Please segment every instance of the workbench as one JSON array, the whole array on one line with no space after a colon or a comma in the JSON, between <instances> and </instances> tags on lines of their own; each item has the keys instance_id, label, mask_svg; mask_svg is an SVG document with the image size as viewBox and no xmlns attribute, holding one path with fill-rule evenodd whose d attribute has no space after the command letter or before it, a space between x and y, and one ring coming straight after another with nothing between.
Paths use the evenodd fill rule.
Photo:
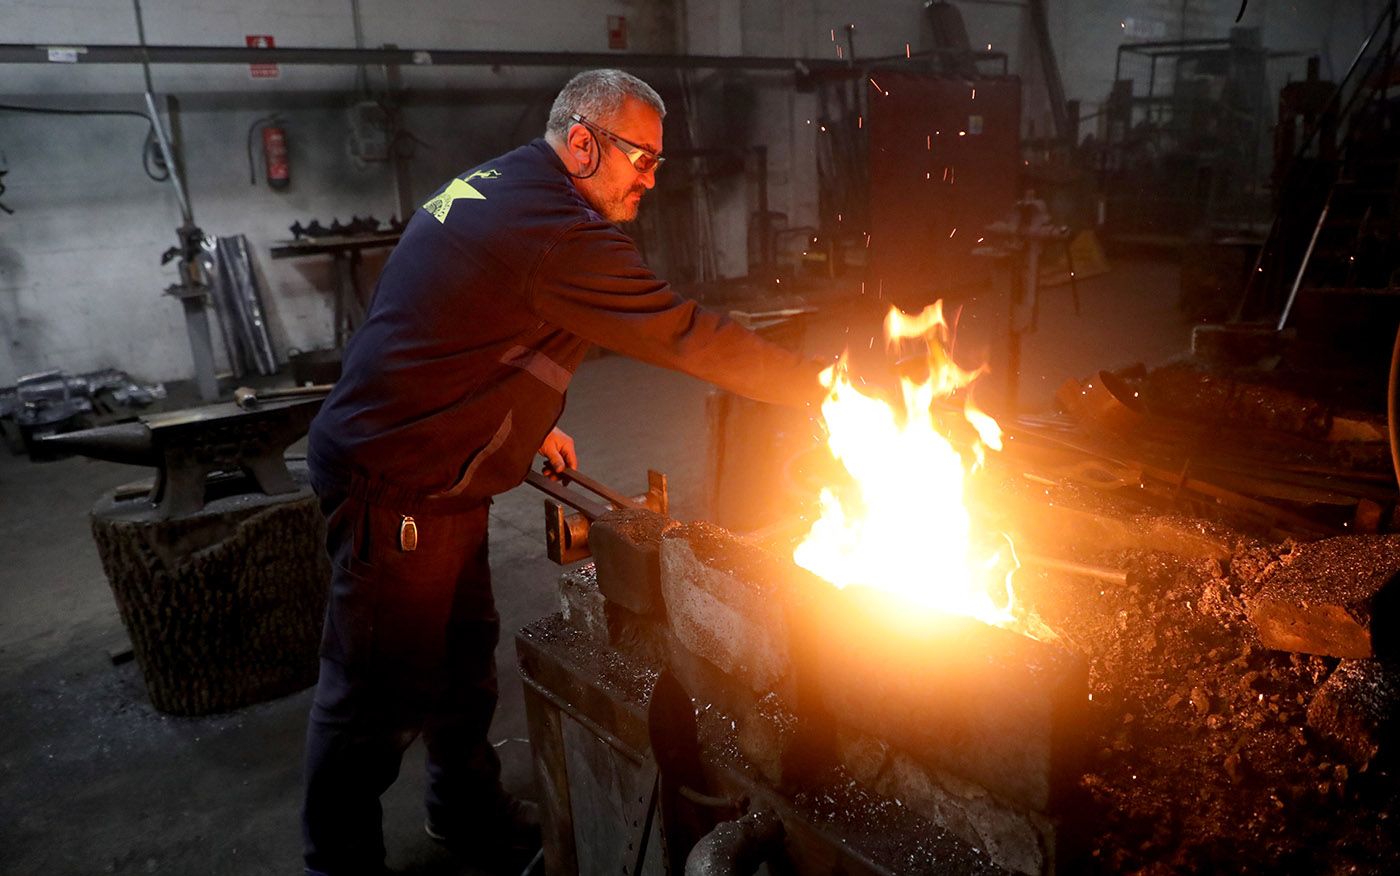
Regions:
<instances>
[{"instance_id":1,"label":"workbench","mask_svg":"<svg viewBox=\"0 0 1400 876\"><path fill-rule=\"evenodd\" d=\"M334 311L334 325L335 347L340 348L363 320L367 302L360 292L357 273L363 250L394 247L402 234L390 231L367 234L329 236L280 241L273 244L270 251L272 259L298 258L315 255L330 255L334 263L336 275Z\"/></svg>"}]
</instances>

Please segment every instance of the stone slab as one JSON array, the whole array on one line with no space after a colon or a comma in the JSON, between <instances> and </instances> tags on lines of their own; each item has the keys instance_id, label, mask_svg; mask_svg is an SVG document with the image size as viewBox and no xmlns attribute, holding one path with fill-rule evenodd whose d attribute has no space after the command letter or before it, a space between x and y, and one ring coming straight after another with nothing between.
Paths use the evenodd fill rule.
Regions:
<instances>
[{"instance_id":1,"label":"stone slab","mask_svg":"<svg viewBox=\"0 0 1400 876\"><path fill-rule=\"evenodd\" d=\"M1015 872L1029 874L1050 874L1056 872L1056 856L1059 825L1044 814L1011 804L975 784L942 770L932 769L884 741L861 732L842 729L836 732L838 759L858 782L947 830L977 848L985 850L995 864Z\"/></svg>"},{"instance_id":2,"label":"stone slab","mask_svg":"<svg viewBox=\"0 0 1400 876\"><path fill-rule=\"evenodd\" d=\"M668 531L662 543L662 587L672 634L681 647L760 696L773 693L808 725L839 724L889 740L923 763L981 785L1013 803L1037 811L1052 811L1080 774L1084 712L1087 701L1087 669L1082 659L1059 647L970 619L918 610L905 601L862 588L839 589L784 560L756 548L709 524L693 524Z\"/></svg>"},{"instance_id":3,"label":"stone slab","mask_svg":"<svg viewBox=\"0 0 1400 876\"><path fill-rule=\"evenodd\" d=\"M670 529L663 538L661 549L661 588L671 631L681 645L760 694L775 691L790 701L794 692L788 612L792 581L802 570L732 536L728 531L703 522Z\"/></svg>"},{"instance_id":4,"label":"stone slab","mask_svg":"<svg viewBox=\"0 0 1400 876\"><path fill-rule=\"evenodd\" d=\"M1343 752L1353 764L1363 769L1370 765L1396 731L1397 717L1400 713L1400 666L1391 661L1365 660L1343 660L1315 693L1306 713L1309 726Z\"/></svg>"},{"instance_id":5,"label":"stone slab","mask_svg":"<svg viewBox=\"0 0 1400 876\"><path fill-rule=\"evenodd\" d=\"M979 785L1013 805L1041 812L1057 812L1071 796L1082 768L1086 730L1087 667L1083 659L1061 648L969 618L919 611L900 599L852 587L812 604L799 647L802 708L822 708L835 724L885 739L920 763Z\"/></svg>"},{"instance_id":6,"label":"stone slab","mask_svg":"<svg viewBox=\"0 0 1400 876\"><path fill-rule=\"evenodd\" d=\"M1249 615L1264 646L1274 649L1353 659L1367 658L1386 651L1398 631L1393 604L1400 593L1393 581L1400 576L1400 535L1339 537L1298 545L1285 561L1272 568L1252 596L1246 599Z\"/></svg>"}]
</instances>

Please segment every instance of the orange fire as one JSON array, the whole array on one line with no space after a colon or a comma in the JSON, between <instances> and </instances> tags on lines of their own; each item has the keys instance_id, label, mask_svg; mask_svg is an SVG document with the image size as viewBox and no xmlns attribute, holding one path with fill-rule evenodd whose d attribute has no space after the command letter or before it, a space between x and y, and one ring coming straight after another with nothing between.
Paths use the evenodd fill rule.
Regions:
<instances>
[{"instance_id":1,"label":"orange fire","mask_svg":"<svg viewBox=\"0 0 1400 876\"><path fill-rule=\"evenodd\" d=\"M965 501L965 477L985 462L985 449L1001 450L1001 431L994 419L965 400L962 415L974 431L965 458L941 429L935 405L967 387L986 370L963 371L947 352L951 332L939 301L912 317L892 307L884 323L888 349L897 360L912 347L924 346L928 374L899 377L903 411L853 386L846 356L820 375L829 392L821 407L830 451L844 467L850 481L823 487L820 498L821 515L794 553L795 562L842 588L861 585L893 592L918 605L999 625L1012 622L1011 576L1018 566L1010 541L1000 534L976 534Z\"/></svg>"}]
</instances>

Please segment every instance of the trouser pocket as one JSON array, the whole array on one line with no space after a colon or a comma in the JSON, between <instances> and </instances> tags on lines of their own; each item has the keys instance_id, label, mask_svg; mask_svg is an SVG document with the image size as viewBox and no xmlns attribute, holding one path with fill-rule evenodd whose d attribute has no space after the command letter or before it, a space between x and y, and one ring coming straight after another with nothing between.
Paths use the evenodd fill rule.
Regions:
<instances>
[{"instance_id":1,"label":"trouser pocket","mask_svg":"<svg viewBox=\"0 0 1400 876\"><path fill-rule=\"evenodd\" d=\"M342 663L358 675L366 674L385 683L386 691L418 694L440 690L462 644L451 641L461 629L493 629L496 621L486 550L487 506L452 515L405 515L394 509L371 506L357 500L347 500L327 515L328 545L334 564L334 579L322 655ZM413 517L418 536L410 551L403 534L405 516Z\"/></svg>"}]
</instances>

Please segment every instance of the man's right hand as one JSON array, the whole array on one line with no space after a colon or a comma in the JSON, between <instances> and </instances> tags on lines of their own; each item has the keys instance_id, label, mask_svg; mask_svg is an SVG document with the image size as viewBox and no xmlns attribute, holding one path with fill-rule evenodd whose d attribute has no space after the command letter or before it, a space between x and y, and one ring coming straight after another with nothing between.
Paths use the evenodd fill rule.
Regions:
<instances>
[{"instance_id":1,"label":"man's right hand","mask_svg":"<svg viewBox=\"0 0 1400 876\"><path fill-rule=\"evenodd\" d=\"M546 437L538 452L546 461L542 472L554 481L564 481L564 470L569 469L577 469L577 459L574 440L556 426Z\"/></svg>"}]
</instances>

